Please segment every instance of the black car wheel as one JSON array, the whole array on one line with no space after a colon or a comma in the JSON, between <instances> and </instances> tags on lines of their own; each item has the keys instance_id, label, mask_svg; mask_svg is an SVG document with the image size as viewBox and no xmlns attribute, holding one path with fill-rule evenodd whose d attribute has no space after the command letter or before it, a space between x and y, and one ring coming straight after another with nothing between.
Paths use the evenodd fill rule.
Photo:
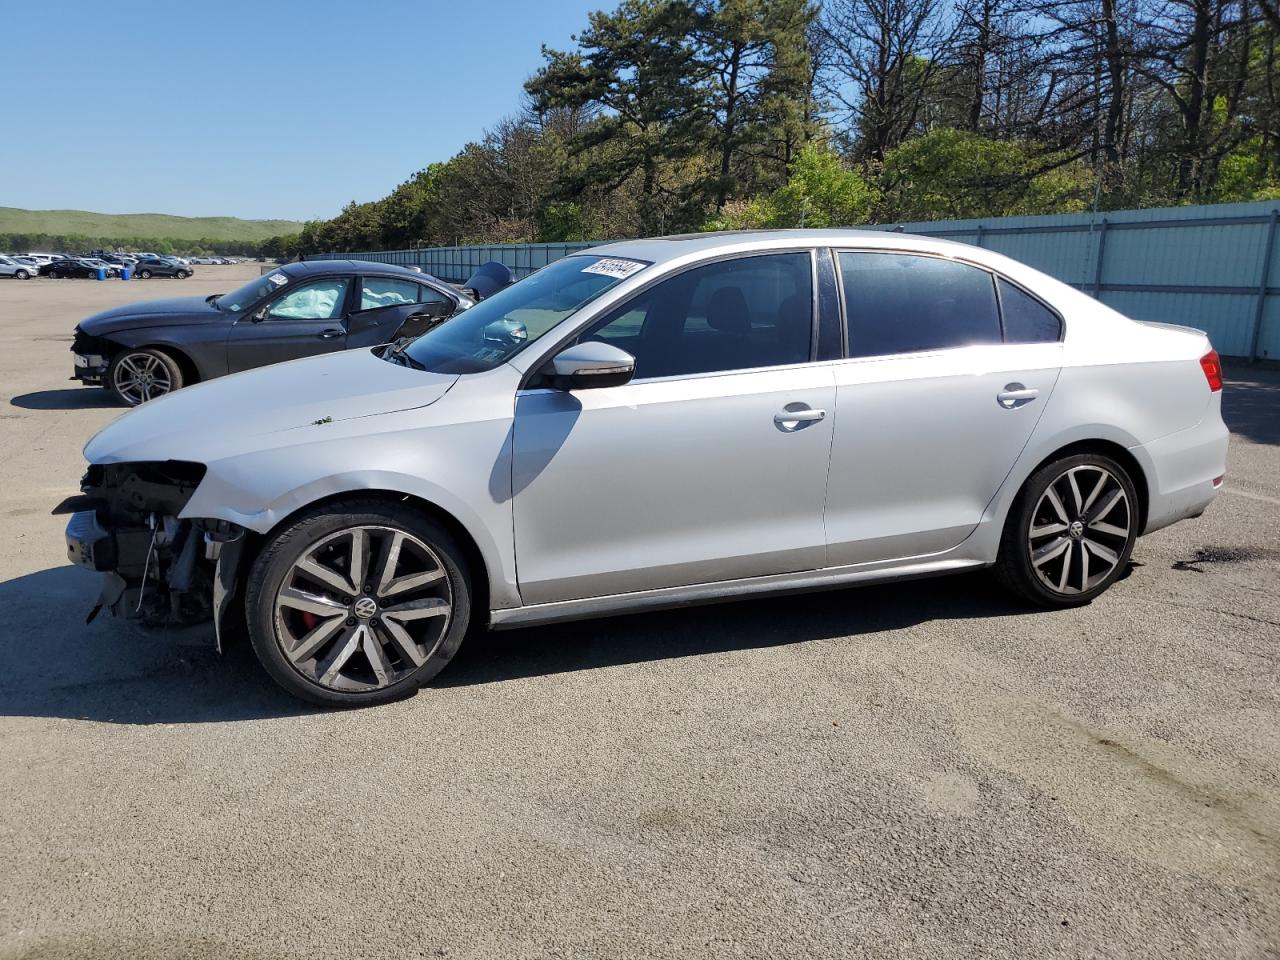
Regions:
<instances>
[{"instance_id":1,"label":"black car wheel","mask_svg":"<svg viewBox=\"0 0 1280 960\"><path fill-rule=\"evenodd\" d=\"M190 275L187 271L183 270L178 270L176 273L176 278L181 279L186 279Z\"/></svg>"},{"instance_id":2,"label":"black car wheel","mask_svg":"<svg viewBox=\"0 0 1280 960\"><path fill-rule=\"evenodd\" d=\"M142 279L150 279L152 275L151 271L147 269L144 269L139 272L138 276Z\"/></svg>"},{"instance_id":3,"label":"black car wheel","mask_svg":"<svg viewBox=\"0 0 1280 960\"><path fill-rule=\"evenodd\" d=\"M1121 464L1099 453L1084 453L1060 459L1044 466L1028 479L1007 519L995 571L998 580L1011 591L1034 604L1047 607L1072 607L1089 603L1125 573L1139 532L1138 498L1132 479Z\"/></svg>"},{"instance_id":4,"label":"black car wheel","mask_svg":"<svg viewBox=\"0 0 1280 960\"><path fill-rule=\"evenodd\" d=\"M109 388L116 397L129 406L134 406L181 388L183 384L181 369L173 358L161 351L152 349L123 350L112 359L108 367L106 381Z\"/></svg>"},{"instance_id":5,"label":"black car wheel","mask_svg":"<svg viewBox=\"0 0 1280 960\"><path fill-rule=\"evenodd\" d=\"M298 697L320 705L345 707L378 704L410 695L436 675L452 658L467 631L470 613L470 585L464 555L449 533L425 512L407 504L355 497L318 507L290 523L260 552L249 574L246 595L247 620L252 646L263 667L281 686Z\"/></svg>"}]
</instances>

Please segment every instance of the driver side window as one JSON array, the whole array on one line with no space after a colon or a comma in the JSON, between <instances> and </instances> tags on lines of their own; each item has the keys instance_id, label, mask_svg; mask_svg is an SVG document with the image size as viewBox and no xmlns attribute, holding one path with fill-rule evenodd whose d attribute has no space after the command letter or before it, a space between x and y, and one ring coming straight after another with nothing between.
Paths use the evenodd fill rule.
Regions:
<instances>
[{"instance_id":1,"label":"driver side window","mask_svg":"<svg viewBox=\"0 0 1280 960\"><path fill-rule=\"evenodd\" d=\"M337 319L342 317L349 281L342 278L330 278L302 284L294 288L272 303L267 312L267 319L296 320L322 320Z\"/></svg>"}]
</instances>

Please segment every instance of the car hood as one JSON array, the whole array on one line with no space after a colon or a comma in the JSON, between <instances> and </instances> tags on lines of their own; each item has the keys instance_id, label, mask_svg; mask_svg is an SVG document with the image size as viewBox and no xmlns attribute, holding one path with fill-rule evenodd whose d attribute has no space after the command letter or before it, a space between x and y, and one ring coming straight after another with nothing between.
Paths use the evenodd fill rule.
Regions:
<instances>
[{"instance_id":1,"label":"car hood","mask_svg":"<svg viewBox=\"0 0 1280 960\"><path fill-rule=\"evenodd\" d=\"M326 429L341 422L427 406L440 399L458 379L458 375L432 373L383 361L370 350L351 350L264 367L185 388L137 407L112 422L89 441L83 453L90 464L174 459L205 463L268 446L284 446L307 439L302 434Z\"/></svg>"},{"instance_id":2,"label":"car hood","mask_svg":"<svg viewBox=\"0 0 1280 960\"><path fill-rule=\"evenodd\" d=\"M127 328L161 324L168 325L216 322L231 322L232 316L216 308L200 297L182 297L138 302L111 309L94 315L82 321L79 325L80 329L90 336L99 336Z\"/></svg>"}]
</instances>

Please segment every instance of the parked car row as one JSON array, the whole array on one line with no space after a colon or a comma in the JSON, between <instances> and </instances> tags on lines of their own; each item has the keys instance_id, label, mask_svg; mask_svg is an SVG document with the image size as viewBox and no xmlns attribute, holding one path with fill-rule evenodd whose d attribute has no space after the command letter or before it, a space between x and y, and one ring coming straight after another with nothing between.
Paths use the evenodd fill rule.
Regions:
<instances>
[{"instance_id":1,"label":"parked car row","mask_svg":"<svg viewBox=\"0 0 1280 960\"><path fill-rule=\"evenodd\" d=\"M117 254L96 252L88 255L42 254L20 254L0 255L0 275L24 280L39 276L57 278L97 278L102 270L107 277L121 277L127 269L135 278L170 277L185 279L194 273L190 261L182 258L155 254Z\"/></svg>"}]
</instances>

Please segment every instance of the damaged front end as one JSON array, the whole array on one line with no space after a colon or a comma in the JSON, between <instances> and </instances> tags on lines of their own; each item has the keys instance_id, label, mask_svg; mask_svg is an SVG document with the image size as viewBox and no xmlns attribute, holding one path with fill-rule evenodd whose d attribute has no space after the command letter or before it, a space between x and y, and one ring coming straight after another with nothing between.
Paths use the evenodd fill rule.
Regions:
<instances>
[{"instance_id":1,"label":"damaged front end","mask_svg":"<svg viewBox=\"0 0 1280 960\"><path fill-rule=\"evenodd\" d=\"M245 530L221 520L178 519L205 474L206 466L184 460L91 465L82 482L83 495L67 501L57 512L73 512L66 529L67 554L74 563L103 574L102 592L89 620L104 608L116 616L138 619L153 626L165 623L191 624L214 619L219 622L234 588L235 567Z\"/></svg>"}]
</instances>

